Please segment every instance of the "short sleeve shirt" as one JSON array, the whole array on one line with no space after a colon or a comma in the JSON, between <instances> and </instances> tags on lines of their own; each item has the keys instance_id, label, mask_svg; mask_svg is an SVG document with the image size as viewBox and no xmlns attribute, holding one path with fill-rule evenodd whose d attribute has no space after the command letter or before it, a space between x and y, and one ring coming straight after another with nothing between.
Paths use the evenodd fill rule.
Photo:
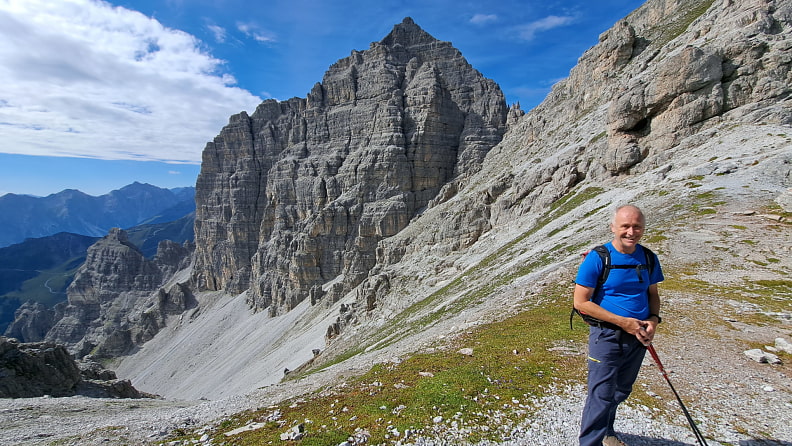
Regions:
<instances>
[{"instance_id":1,"label":"short sleeve shirt","mask_svg":"<svg viewBox=\"0 0 792 446\"><path fill-rule=\"evenodd\" d=\"M664 280L662 269L656 255L652 253L655 258L653 271L649 271L645 268L638 268L638 266L647 264L643 246L637 245L633 254L623 254L616 250L610 242L604 245L610 253L611 265L635 265L636 268L623 269L611 268L607 279L600 290L598 290L591 300L610 312L625 317L631 317L643 320L647 318L650 313L648 295L649 286ZM597 282L604 265L599 255L592 251L590 255L586 255L579 269L575 282L580 285L590 288L596 288Z\"/></svg>"}]
</instances>

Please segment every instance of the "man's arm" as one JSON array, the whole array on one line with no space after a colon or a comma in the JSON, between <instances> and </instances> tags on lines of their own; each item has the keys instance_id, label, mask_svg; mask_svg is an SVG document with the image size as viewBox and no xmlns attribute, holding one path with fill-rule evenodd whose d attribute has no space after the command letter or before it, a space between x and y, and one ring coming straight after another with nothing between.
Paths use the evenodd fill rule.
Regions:
<instances>
[{"instance_id":1,"label":"man's arm","mask_svg":"<svg viewBox=\"0 0 792 446\"><path fill-rule=\"evenodd\" d=\"M597 319L614 324L622 328L626 332L635 336L645 344L649 343L654 334L654 329L657 322L642 321L638 319L625 317L617 315L603 308L590 300L595 289L576 284L573 296L573 306L579 311L587 314ZM657 299L657 308L659 312L659 297L657 297L657 288L655 284L650 287L650 308L652 308L652 294L651 289L654 288ZM653 325L650 329L649 325Z\"/></svg>"},{"instance_id":2,"label":"man's arm","mask_svg":"<svg viewBox=\"0 0 792 446\"><path fill-rule=\"evenodd\" d=\"M645 328L647 335L648 341L650 344L655 334L656 328L659 323L659 319L651 315L660 315L660 301L658 288L657 284L653 284L648 287L648 292L650 315L647 320L648 324Z\"/></svg>"}]
</instances>

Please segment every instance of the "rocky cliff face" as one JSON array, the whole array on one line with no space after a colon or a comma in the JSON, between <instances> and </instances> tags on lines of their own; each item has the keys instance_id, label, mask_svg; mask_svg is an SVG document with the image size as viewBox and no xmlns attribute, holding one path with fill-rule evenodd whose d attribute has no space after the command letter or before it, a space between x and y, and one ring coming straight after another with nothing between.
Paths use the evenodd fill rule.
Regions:
<instances>
[{"instance_id":1,"label":"rocky cliff face","mask_svg":"<svg viewBox=\"0 0 792 446\"><path fill-rule=\"evenodd\" d=\"M15 339L0 337L0 398L27 398L48 395L58 397L79 394L92 397L137 398L148 396L137 391L128 380L118 380L114 372L105 369L98 363L89 359L77 362L73 359L64 346L50 343L20 343Z\"/></svg>"},{"instance_id":2,"label":"rocky cliff face","mask_svg":"<svg viewBox=\"0 0 792 446\"><path fill-rule=\"evenodd\" d=\"M194 303L191 292L186 284L173 281L176 272L189 267L192 248L191 244L180 245L167 240L160 243L156 256L150 260L128 241L125 230L113 229L109 234L88 249L86 261L67 290L68 303L56 306L55 324L46 332L45 341L66 345L72 353L79 357L92 353L99 357L112 357L129 353L134 346L140 345L154 336L164 324L167 316L181 313ZM31 313L28 318L18 318L14 325L20 325L20 331L41 331L41 327L33 325L47 319Z\"/></svg>"},{"instance_id":3,"label":"rocky cliff face","mask_svg":"<svg viewBox=\"0 0 792 446\"><path fill-rule=\"evenodd\" d=\"M288 311L304 300L333 302L364 280L375 263L378 242L403 230L417 214L423 211L449 182L475 173L489 150L501 140L508 110L499 87L472 68L450 43L436 40L407 18L382 40L335 63L305 99L295 98L284 102L264 101L252 115L242 113L232 117L229 124L204 150L202 168L196 187L196 257L194 277L200 289L237 293L248 289L249 304L256 309L268 308L272 315Z\"/></svg>"},{"instance_id":4,"label":"rocky cliff face","mask_svg":"<svg viewBox=\"0 0 792 446\"><path fill-rule=\"evenodd\" d=\"M788 143L785 130L750 161L736 161L749 152L736 143L724 143L712 153L694 155L706 143L729 140L728 134L756 125L792 125L792 74L790 67L792 4L788 1L650 1L600 36L600 43L584 53L568 78L555 85L547 100L524 116L513 115L503 141L488 154L481 169L458 194L439 194L428 210L400 233L379 243L376 263L369 276L358 286L327 337L337 337L348 321L376 320L401 311L411 302L425 298L434 284L457 277L479 258L477 252L492 252L491 242L480 237L490 230L493 238L515 226L541 233L546 224L560 231L565 223L585 234L593 229L576 226L585 214L558 223L555 209L577 192L578 209L591 213L609 206L608 198L599 199L592 191L624 188L620 201L643 193L648 207L647 190L665 188L656 194L686 196L672 180L692 165L702 164L691 177L725 175L743 170L748 162L765 162L760 174L773 190L792 187L792 152L778 149ZM572 237L547 247L548 240L534 239L533 243L544 248L523 247L541 257L549 250L575 244ZM669 212L669 204L655 209L660 216ZM366 313L375 306L384 310L378 313Z\"/></svg>"}]
</instances>

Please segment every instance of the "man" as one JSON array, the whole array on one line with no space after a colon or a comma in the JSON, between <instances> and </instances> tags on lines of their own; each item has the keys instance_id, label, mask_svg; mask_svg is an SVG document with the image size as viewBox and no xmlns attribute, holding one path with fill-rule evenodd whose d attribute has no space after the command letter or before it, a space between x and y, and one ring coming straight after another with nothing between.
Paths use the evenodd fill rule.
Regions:
<instances>
[{"instance_id":1,"label":"man","mask_svg":"<svg viewBox=\"0 0 792 446\"><path fill-rule=\"evenodd\" d=\"M609 252L611 261L606 281L598 288L598 280L604 269L602 259L597 255L587 255L578 271L574 293L574 308L585 315L590 326L588 368L588 391L586 403L583 411L579 438L581 446L625 446L615 435L614 424L617 406L628 397L636 379L648 345L652 342L657 326L660 322L660 302L657 285L664 277L656 256L648 250L654 261L648 263L644 249L639 243L645 229L645 219L641 210L635 206L627 205L617 208L610 224L613 240L605 245ZM646 265L653 263L652 272Z\"/></svg>"}]
</instances>

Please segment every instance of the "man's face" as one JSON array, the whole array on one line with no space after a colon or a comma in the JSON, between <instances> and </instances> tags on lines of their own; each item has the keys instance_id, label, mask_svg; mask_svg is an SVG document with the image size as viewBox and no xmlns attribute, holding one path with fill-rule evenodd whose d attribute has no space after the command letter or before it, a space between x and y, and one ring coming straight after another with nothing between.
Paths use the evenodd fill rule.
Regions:
<instances>
[{"instance_id":1,"label":"man's face","mask_svg":"<svg viewBox=\"0 0 792 446\"><path fill-rule=\"evenodd\" d=\"M641 238L645 228L645 220L641 212L634 208L626 207L617 212L611 225L611 230L614 235L614 245L620 251L630 253L634 251L636 246Z\"/></svg>"}]
</instances>

